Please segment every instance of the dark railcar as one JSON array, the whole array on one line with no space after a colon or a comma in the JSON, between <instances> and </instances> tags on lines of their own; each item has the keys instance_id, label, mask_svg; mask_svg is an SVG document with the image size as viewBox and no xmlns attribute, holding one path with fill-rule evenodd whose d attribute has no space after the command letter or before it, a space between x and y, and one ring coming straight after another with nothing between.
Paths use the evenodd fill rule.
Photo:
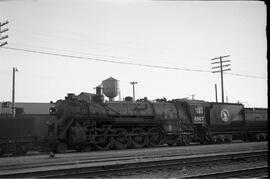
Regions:
<instances>
[{"instance_id":1,"label":"dark railcar","mask_svg":"<svg viewBox=\"0 0 270 179\"><path fill-rule=\"evenodd\" d=\"M245 136L245 140L263 140L267 139L268 113L268 109L262 108L245 108L245 124L243 130L246 131L247 131L247 135Z\"/></svg>"},{"instance_id":2,"label":"dark railcar","mask_svg":"<svg viewBox=\"0 0 270 179\"><path fill-rule=\"evenodd\" d=\"M0 120L0 154L9 153L21 154L25 154L29 150L33 149L39 146L45 142L47 138L48 134L48 127L47 122L51 116L48 115L24 115L26 116L15 117L17 118L7 117L1 117Z\"/></svg>"},{"instance_id":3,"label":"dark railcar","mask_svg":"<svg viewBox=\"0 0 270 179\"><path fill-rule=\"evenodd\" d=\"M245 126L248 127L253 127L255 130L256 128L266 130L267 128L268 114L268 110L264 108L245 108Z\"/></svg>"}]
</instances>

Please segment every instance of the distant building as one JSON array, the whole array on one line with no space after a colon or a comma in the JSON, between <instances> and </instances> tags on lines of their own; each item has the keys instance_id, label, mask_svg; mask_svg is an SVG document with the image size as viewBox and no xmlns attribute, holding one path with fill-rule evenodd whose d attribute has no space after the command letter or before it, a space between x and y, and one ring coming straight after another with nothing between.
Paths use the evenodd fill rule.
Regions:
<instances>
[{"instance_id":1,"label":"distant building","mask_svg":"<svg viewBox=\"0 0 270 179\"><path fill-rule=\"evenodd\" d=\"M29 114L34 115L32 114L44 115L48 115L49 113L49 108L54 104L46 103L39 103L21 102L17 102L19 103L15 103L15 105L17 113L19 112L23 114ZM12 111L11 106L12 108L11 102L0 102L0 115L4 116L11 115L12 113Z\"/></svg>"},{"instance_id":2,"label":"distant building","mask_svg":"<svg viewBox=\"0 0 270 179\"><path fill-rule=\"evenodd\" d=\"M78 100L83 100L88 102L88 104L91 100L92 102L92 99L96 94L84 92L81 92L78 96L77 94Z\"/></svg>"},{"instance_id":3,"label":"distant building","mask_svg":"<svg viewBox=\"0 0 270 179\"><path fill-rule=\"evenodd\" d=\"M94 93L81 92L80 94L76 96L78 100L82 100L88 102L88 103L93 102L104 102L104 96L100 94L101 95L93 94Z\"/></svg>"}]
</instances>

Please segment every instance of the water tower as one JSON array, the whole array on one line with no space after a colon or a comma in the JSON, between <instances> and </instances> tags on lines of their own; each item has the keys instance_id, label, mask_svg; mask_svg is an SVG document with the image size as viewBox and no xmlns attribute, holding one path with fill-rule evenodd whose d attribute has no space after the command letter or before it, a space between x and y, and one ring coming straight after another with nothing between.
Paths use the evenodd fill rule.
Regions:
<instances>
[{"instance_id":1,"label":"water tower","mask_svg":"<svg viewBox=\"0 0 270 179\"><path fill-rule=\"evenodd\" d=\"M119 89L118 84L118 80L115 79L111 77L107 79L103 81L102 80L102 84L103 94L109 98L109 101L113 101L114 98L118 95Z\"/></svg>"}]
</instances>

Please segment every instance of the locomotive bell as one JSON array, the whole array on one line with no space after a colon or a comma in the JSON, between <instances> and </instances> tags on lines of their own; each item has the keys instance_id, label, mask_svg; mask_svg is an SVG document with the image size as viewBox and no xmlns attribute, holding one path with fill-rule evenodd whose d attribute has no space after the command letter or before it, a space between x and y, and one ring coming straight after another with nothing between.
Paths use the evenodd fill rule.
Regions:
<instances>
[{"instance_id":1,"label":"locomotive bell","mask_svg":"<svg viewBox=\"0 0 270 179\"><path fill-rule=\"evenodd\" d=\"M103 91L104 95L109 98L109 101L113 101L113 97L114 99L118 94L119 87L118 86L118 80L115 79L111 77L107 79L103 81L102 80Z\"/></svg>"}]
</instances>

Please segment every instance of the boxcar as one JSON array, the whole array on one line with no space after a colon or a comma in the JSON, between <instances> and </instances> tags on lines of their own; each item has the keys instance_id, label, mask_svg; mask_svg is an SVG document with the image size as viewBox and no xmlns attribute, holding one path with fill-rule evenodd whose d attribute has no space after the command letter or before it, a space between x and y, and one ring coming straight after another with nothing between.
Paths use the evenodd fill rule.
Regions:
<instances>
[{"instance_id":1,"label":"boxcar","mask_svg":"<svg viewBox=\"0 0 270 179\"><path fill-rule=\"evenodd\" d=\"M50 116L48 115L24 115L26 116L15 117L17 118L7 117L1 117L0 120L0 154L8 153L23 154L39 145L45 141L48 135L48 125L46 124Z\"/></svg>"}]
</instances>

